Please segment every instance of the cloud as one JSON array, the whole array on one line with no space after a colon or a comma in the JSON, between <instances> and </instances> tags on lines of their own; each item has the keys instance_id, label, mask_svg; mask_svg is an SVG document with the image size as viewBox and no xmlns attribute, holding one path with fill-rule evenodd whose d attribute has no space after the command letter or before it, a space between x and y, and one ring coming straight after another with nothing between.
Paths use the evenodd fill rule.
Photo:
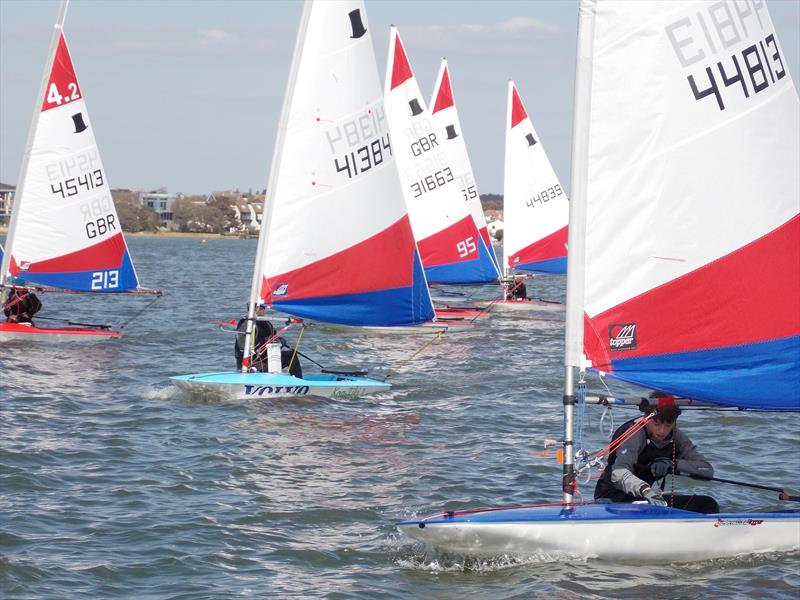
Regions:
<instances>
[{"instance_id":1,"label":"cloud","mask_svg":"<svg viewBox=\"0 0 800 600\"><path fill-rule=\"evenodd\" d=\"M446 48L450 52L456 52L468 54L481 54L485 53L498 54L511 53L515 54L530 53L532 48L541 47L543 42L551 42L563 37L564 33L558 26L531 17L517 16L492 24L459 24L443 26L406 27L401 30L401 35L414 48L423 51L441 51Z\"/></svg>"},{"instance_id":2,"label":"cloud","mask_svg":"<svg viewBox=\"0 0 800 600\"><path fill-rule=\"evenodd\" d=\"M277 52L291 52L295 33L276 30L257 37L248 32L232 29L195 29L190 31L164 28L144 31L109 31L95 34L97 44L112 54L123 56L144 61L155 59L162 61L166 59L190 63L223 62L234 56L238 60L250 60Z\"/></svg>"}]
</instances>

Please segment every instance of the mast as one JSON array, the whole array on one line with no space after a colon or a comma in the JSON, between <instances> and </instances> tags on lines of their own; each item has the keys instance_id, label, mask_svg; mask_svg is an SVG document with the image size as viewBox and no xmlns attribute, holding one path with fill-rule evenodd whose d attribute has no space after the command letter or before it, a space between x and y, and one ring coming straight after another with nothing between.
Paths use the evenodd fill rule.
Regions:
<instances>
[{"instance_id":1,"label":"mast","mask_svg":"<svg viewBox=\"0 0 800 600\"><path fill-rule=\"evenodd\" d=\"M564 420L564 458L562 487L564 503L572 504L575 481L573 437L575 404L574 368L583 373L587 365L583 353L584 277L587 186L587 156L589 136L592 62L596 5L596 0L581 0L579 11L574 110L569 223L565 343Z\"/></svg>"},{"instance_id":2,"label":"mast","mask_svg":"<svg viewBox=\"0 0 800 600\"><path fill-rule=\"evenodd\" d=\"M256 258L251 286L246 327L244 358L241 371L246 372L248 367L251 354L251 342L254 325L255 311L256 304L259 294L263 270L262 266L263 258L266 253L268 241L267 234L271 224L274 206L274 196L280 168L280 163L287 129L291 103L294 93L300 59L304 44L314 0L305 0L295 46L278 127L276 137L265 200L265 212L262 216L262 222L258 241Z\"/></svg>"},{"instance_id":3,"label":"mast","mask_svg":"<svg viewBox=\"0 0 800 600\"><path fill-rule=\"evenodd\" d=\"M504 212L504 219L507 214L505 210L509 185L509 142L512 106L512 91L515 85L513 80L509 79L507 83L507 105L506 118L504 127L505 131L504 154L504 192L503 196ZM507 244L505 235L507 227L504 224L503 241L502 270L501 290L505 299L504 280L508 278L510 274L510 270L508 264Z\"/></svg>"},{"instance_id":4,"label":"mast","mask_svg":"<svg viewBox=\"0 0 800 600\"><path fill-rule=\"evenodd\" d=\"M24 184L28 168L33 143L40 117L43 103L59 40L62 33L69 0L62 0L60 4L50 43L47 60L46 60L30 126L14 197L14 203L6 241L5 251L0 269L0 300L4 301L6 296L5 285L13 249L13 242L17 223L20 212L19 207L24 195Z\"/></svg>"}]
</instances>

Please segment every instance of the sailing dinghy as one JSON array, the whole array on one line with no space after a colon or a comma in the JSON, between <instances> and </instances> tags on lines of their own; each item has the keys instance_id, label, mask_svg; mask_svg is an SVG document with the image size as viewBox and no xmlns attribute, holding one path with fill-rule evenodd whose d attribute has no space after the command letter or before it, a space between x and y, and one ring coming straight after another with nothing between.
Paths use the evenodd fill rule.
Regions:
<instances>
[{"instance_id":1,"label":"sailing dinghy","mask_svg":"<svg viewBox=\"0 0 800 600\"><path fill-rule=\"evenodd\" d=\"M435 129L438 133L442 149L453 172L458 194L471 215L480 237L480 256L487 255L495 267L494 272L485 268L487 282L494 282L499 278L500 272L498 261L492 245L464 137L455 101L447 59L443 58L437 76L431 100L431 118Z\"/></svg>"},{"instance_id":2,"label":"sailing dinghy","mask_svg":"<svg viewBox=\"0 0 800 600\"><path fill-rule=\"evenodd\" d=\"M276 141L267 194L267 207L260 235L251 291L244 367L246 371L251 349L253 319L256 305L263 302L276 311L316 322L358 327L403 327L425 323L435 316L399 182L378 73L363 1L305 2ZM349 398L390 388L389 383L344 374L309 375L301 379L280 373L228 372L171 377L173 384L190 392L211 393L228 398L269 398L310 395L339 398Z\"/></svg>"},{"instance_id":3,"label":"sailing dinghy","mask_svg":"<svg viewBox=\"0 0 800 600\"><path fill-rule=\"evenodd\" d=\"M401 531L440 550L469 555L564 555L635 561L681 561L800 549L800 512L796 510L703 514L647 504L597 504L576 502L576 470L573 432L576 403L581 401L583 372L589 367L626 381L719 407L800 412L800 311L796 310L800 291L800 180L796 177L800 156L800 103L766 6L754 5L749 13L738 11L736 3L677 2L633 3L614 0L581 0L580 9L570 220L565 368L563 500L553 505L455 512L400 523ZM714 44L714 10L726 13L735 36Z\"/></svg>"},{"instance_id":4,"label":"sailing dinghy","mask_svg":"<svg viewBox=\"0 0 800 600\"><path fill-rule=\"evenodd\" d=\"M389 125L404 195L428 283L449 284L473 284L497 281L499 274L488 247L482 239L469 208L462 195L466 179L463 164L456 164L451 161L450 151L444 148L450 143L448 130L440 128L429 112L413 73L397 29L391 27L385 89L385 101ZM454 119L452 133L456 133Z\"/></svg>"},{"instance_id":5,"label":"sailing dinghy","mask_svg":"<svg viewBox=\"0 0 800 600\"><path fill-rule=\"evenodd\" d=\"M141 288L123 235L89 117L82 89L78 82L63 30L67 2L63 1L60 6L25 150L5 248L0 269L0 285L4 302L12 286L35 292L104 293L152 293L160 295L160 291ZM45 327L36 324L0 322L0 340L92 341L121 338L122 333L104 325Z\"/></svg>"},{"instance_id":6,"label":"sailing dinghy","mask_svg":"<svg viewBox=\"0 0 800 600\"><path fill-rule=\"evenodd\" d=\"M504 185L504 215L505 227L503 235L505 290L516 285L511 273L566 274L569 203L564 189L555 173L513 81L508 81ZM518 298L492 301L495 310L518 313L564 311L564 305L558 302Z\"/></svg>"}]
</instances>

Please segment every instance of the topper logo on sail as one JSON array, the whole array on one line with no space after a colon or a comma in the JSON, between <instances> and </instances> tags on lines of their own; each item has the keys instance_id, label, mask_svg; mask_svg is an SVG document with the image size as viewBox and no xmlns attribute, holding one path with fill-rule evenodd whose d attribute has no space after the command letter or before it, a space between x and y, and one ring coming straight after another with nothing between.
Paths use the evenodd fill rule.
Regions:
<instances>
[{"instance_id":1,"label":"topper logo on sail","mask_svg":"<svg viewBox=\"0 0 800 600\"><path fill-rule=\"evenodd\" d=\"M636 323L628 323L626 324L613 324L609 326L609 342L610 350L616 351L637 349Z\"/></svg>"},{"instance_id":2,"label":"topper logo on sail","mask_svg":"<svg viewBox=\"0 0 800 600\"><path fill-rule=\"evenodd\" d=\"M280 285L273 291L273 296L284 296L287 294L288 290L288 284L285 283Z\"/></svg>"}]
</instances>

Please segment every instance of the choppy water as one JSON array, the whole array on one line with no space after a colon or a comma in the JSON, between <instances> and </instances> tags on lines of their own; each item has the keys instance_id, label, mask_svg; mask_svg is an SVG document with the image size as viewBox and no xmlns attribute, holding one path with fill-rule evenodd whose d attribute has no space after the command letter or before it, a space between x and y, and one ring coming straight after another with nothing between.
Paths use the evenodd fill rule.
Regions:
<instances>
[{"instance_id":1,"label":"choppy water","mask_svg":"<svg viewBox=\"0 0 800 600\"><path fill-rule=\"evenodd\" d=\"M495 317L468 333L452 335L400 366L426 339L353 337L310 328L304 335L303 351L325 366L371 366L373 375L397 367L393 391L360 401L219 403L190 400L168 386L168 375L233 367L232 338L206 322L237 317L244 307L255 247L255 241L141 238L128 240L143 285L165 289L165 297L128 327L123 341L98 345L5 345L0 360L0 595L6 598L453 598L797 598L800 591L800 555L750 557L679 565L635 566L597 562L512 561L503 557L481 562L432 555L401 537L393 522L447 508L542 502L560 498L560 466L530 457L546 438L560 439L563 321ZM681 417L682 424L723 477L798 487L800 460L797 415L692 412ZM46 296L43 316L67 316L121 322L146 304L144 299ZM705 487L729 510L779 507L775 494L719 485ZM564 278L541 278L528 289L548 298L563 299ZM600 448L599 409L587 408L587 448ZM632 413L617 410L617 424Z\"/></svg>"}]
</instances>

